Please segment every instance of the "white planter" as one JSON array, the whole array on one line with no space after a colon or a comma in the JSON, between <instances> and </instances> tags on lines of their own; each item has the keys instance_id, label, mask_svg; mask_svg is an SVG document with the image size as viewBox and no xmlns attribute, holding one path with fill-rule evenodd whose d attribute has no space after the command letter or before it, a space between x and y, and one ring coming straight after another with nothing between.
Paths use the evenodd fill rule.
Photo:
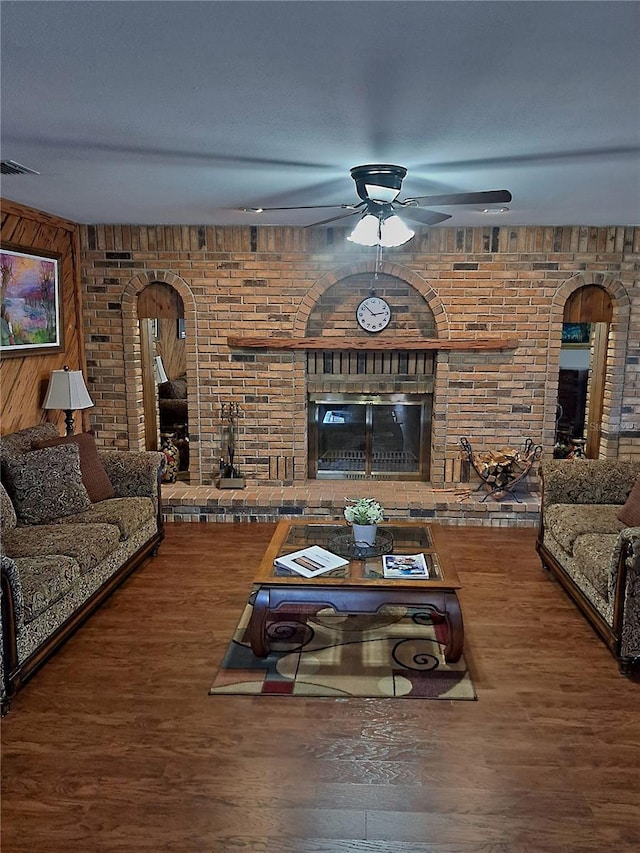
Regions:
<instances>
[{"instance_id":1,"label":"white planter","mask_svg":"<svg viewBox=\"0 0 640 853\"><path fill-rule=\"evenodd\" d=\"M352 527L353 531L354 540L356 544L365 545L372 545L375 543L377 528L377 524L360 525L353 523Z\"/></svg>"}]
</instances>

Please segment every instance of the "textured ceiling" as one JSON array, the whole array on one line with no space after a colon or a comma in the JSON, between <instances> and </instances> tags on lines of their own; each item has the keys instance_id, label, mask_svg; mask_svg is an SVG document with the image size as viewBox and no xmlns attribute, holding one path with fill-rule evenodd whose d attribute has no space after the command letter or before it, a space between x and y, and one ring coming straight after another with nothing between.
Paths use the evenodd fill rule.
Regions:
<instances>
[{"instance_id":1,"label":"textured ceiling","mask_svg":"<svg viewBox=\"0 0 640 853\"><path fill-rule=\"evenodd\" d=\"M2 68L2 156L37 170L41 175L2 177L2 196L81 222L207 224L307 224L331 215L331 210L252 214L238 210L246 206L341 204L358 200L348 169L362 163L394 163L408 167L401 197L507 188L514 194L508 213L499 217L480 213L477 205L436 209L454 215L445 225L634 224L640 220L640 3L629 2L320 2L4 2L1 6Z\"/></svg>"}]
</instances>

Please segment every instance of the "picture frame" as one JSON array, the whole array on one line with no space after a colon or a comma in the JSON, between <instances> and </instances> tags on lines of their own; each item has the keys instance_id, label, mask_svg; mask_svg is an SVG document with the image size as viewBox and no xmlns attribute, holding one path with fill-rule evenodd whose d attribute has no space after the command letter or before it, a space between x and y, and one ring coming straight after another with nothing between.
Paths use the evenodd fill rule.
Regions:
<instances>
[{"instance_id":1,"label":"picture frame","mask_svg":"<svg viewBox=\"0 0 640 853\"><path fill-rule=\"evenodd\" d=\"M581 322L577 323L563 323L562 336L562 344L586 345L590 344L591 326L590 322Z\"/></svg>"},{"instance_id":2,"label":"picture frame","mask_svg":"<svg viewBox=\"0 0 640 853\"><path fill-rule=\"evenodd\" d=\"M3 242L0 246L0 288L1 322L0 353L2 357L23 357L31 355L45 355L60 352L64 349L62 298L60 277L62 256L48 251L31 249Z\"/></svg>"}]
</instances>

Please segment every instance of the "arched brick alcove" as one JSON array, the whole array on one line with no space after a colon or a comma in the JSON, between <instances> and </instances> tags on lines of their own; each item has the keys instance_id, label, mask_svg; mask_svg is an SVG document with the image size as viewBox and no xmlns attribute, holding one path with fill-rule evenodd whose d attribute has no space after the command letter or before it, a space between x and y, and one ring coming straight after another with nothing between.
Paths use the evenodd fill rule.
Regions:
<instances>
[{"instance_id":1,"label":"arched brick alcove","mask_svg":"<svg viewBox=\"0 0 640 853\"><path fill-rule=\"evenodd\" d=\"M319 279L309 290L298 308L293 325L293 336L304 337L309 335L308 329L311 315L327 292L350 280L364 283L367 276L374 289L376 285L376 272L387 279L395 279L409 286L422 297L433 317L435 325L435 338L446 337L449 333L449 322L445 308L439 296L429 282L413 270L400 264L382 261L377 264L374 260L354 263L336 268Z\"/></svg>"},{"instance_id":2,"label":"arched brick alcove","mask_svg":"<svg viewBox=\"0 0 640 853\"><path fill-rule=\"evenodd\" d=\"M182 299L187 333L185 340L187 379L189 389L188 406L190 449L189 473L194 483L199 481L201 468L200 447L200 416L197 318L196 303L191 289L184 280L170 271L162 270L150 270L139 273L127 283L122 298L122 310L124 361L124 378L127 402L127 419L130 449L141 450L145 448L145 435L142 368L137 300L140 293L151 284L162 283L175 289Z\"/></svg>"},{"instance_id":3,"label":"arched brick alcove","mask_svg":"<svg viewBox=\"0 0 640 853\"><path fill-rule=\"evenodd\" d=\"M631 304L629 296L623 284L613 276L605 272L585 271L576 274L562 283L553 296L550 312L548 347L547 376L545 392L545 410L543 439L545 447L552 447L555 439L555 425L562 332L565 306L570 297L582 288L596 286L604 289L611 299L612 315L609 331L605 385L605 402L601 425L602 439L600 445L600 455L604 458L614 458L618 456L620 423L624 386L624 357L628 343Z\"/></svg>"}]
</instances>

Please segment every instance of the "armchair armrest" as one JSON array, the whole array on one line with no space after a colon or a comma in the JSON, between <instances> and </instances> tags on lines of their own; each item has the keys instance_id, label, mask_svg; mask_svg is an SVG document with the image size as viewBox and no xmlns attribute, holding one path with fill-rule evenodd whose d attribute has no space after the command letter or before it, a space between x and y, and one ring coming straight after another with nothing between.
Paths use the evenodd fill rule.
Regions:
<instances>
[{"instance_id":1,"label":"armchair armrest","mask_svg":"<svg viewBox=\"0 0 640 853\"><path fill-rule=\"evenodd\" d=\"M17 625L22 623L24 615L24 602L20 576L14 561L3 554L0 559L0 698L2 702L3 715L5 710L5 703L9 704L9 678L17 663L17 656L16 635Z\"/></svg>"},{"instance_id":2,"label":"armchair armrest","mask_svg":"<svg viewBox=\"0 0 640 853\"><path fill-rule=\"evenodd\" d=\"M157 502L159 492L159 479L164 459L164 454L153 451L135 451L99 450L99 456L118 497L151 497Z\"/></svg>"},{"instance_id":3,"label":"armchair armrest","mask_svg":"<svg viewBox=\"0 0 640 853\"><path fill-rule=\"evenodd\" d=\"M10 606L15 619L16 624L21 624L23 620L24 610L24 602L20 576L16 563L10 558L3 554L1 558L1 564L0 568L2 580L3 606L5 610ZM7 625L3 624L4 631L7 629Z\"/></svg>"},{"instance_id":4,"label":"armchair armrest","mask_svg":"<svg viewBox=\"0 0 640 853\"><path fill-rule=\"evenodd\" d=\"M625 562L626 573L624 595L621 608L621 618L622 624L620 638L620 653L622 658L630 659L640 657L640 526L623 530L621 534L624 540L623 558Z\"/></svg>"},{"instance_id":5,"label":"armchair armrest","mask_svg":"<svg viewBox=\"0 0 640 853\"><path fill-rule=\"evenodd\" d=\"M606 504L623 505L640 471L640 463L616 460L548 460L543 462L540 467L542 478L542 509L557 503L570 504Z\"/></svg>"}]
</instances>

